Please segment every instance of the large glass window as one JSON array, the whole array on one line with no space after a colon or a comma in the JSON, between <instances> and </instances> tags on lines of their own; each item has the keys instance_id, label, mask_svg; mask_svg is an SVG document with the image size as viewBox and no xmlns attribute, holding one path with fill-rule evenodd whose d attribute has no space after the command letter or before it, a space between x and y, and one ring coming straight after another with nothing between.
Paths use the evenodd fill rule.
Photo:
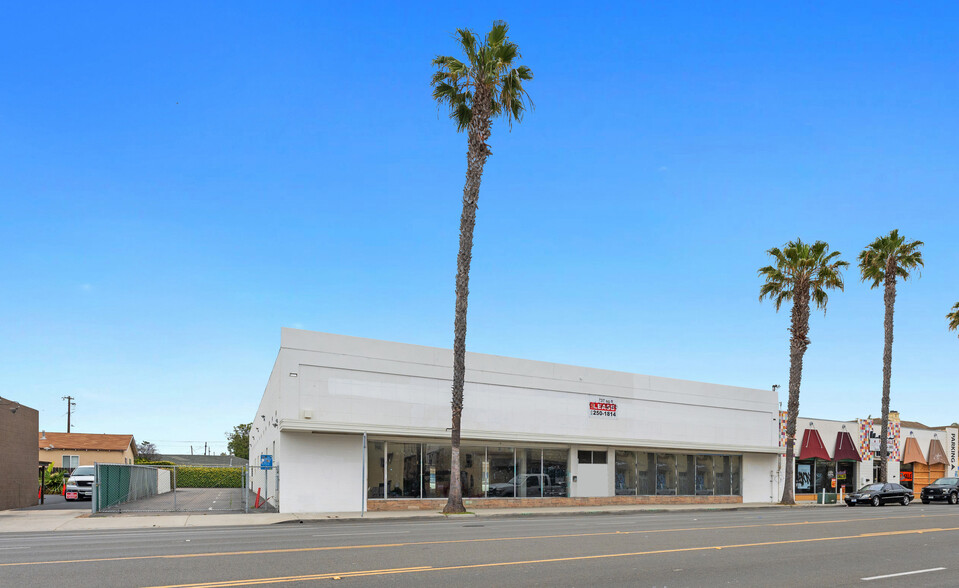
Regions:
<instances>
[{"instance_id":1,"label":"large glass window","mask_svg":"<svg viewBox=\"0 0 959 588\"><path fill-rule=\"evenodd\" d=\"M695 456L691 455L676 455L677 478L677 494L682 495L691 495L695 494L694 478L695 472Z\"/></svg>"},{"instance_id":2,"label":"large glass window","mask_svg":"<svg viewBox=\"0 0 959 588\"><path fill-rule=\"evenodd\" d=\"M741 482L741 456L730 456L730 469L731 495L742 495Z\"/></svg>"},{"instance_id":3,"label":"large glass window","mask_svg":"<svg viewBox=\"0 0 959 588\"><path fill-rule=\"evenodd\" d=\"M641 452L637 452L637 490L639 495L651 495L655 494L656 455L652 453Z\"/></svg>"},{"instance_id":4,"label":"large glass window","mask_svg":"<svg viewBox=\"0 0 959 588\"><path fill-rule=\"evenodd\" d=\"M487 492L489 497L514 497L516 470L514 466L514 449L507 447L488 447L489 475Z\"/></svg>"},{"instance_id":5,"label":"large glass window","mask_svg":"<svg viewBox=\"0 0 959 588\"><path fill-rule=\"evenodd\" d=\"M544 495L554 497L569 497L567 480L568 476L569 449L543 449L543 462L544 472L547 476L544 489Z\"/></svg>"},{"instance_id":6,"label":"large glass window","mask_svg":"<svg viewBox=\"0 0 959 588\"><path fill-rule=\"evenodd\" d=\"M368 498L385 498L384 481L384 458L385 442L379 441L374 442L368 442L367 447L368 460L367 461L367 482L368 490L367 494Z\"/></svg>"},{"instance_id":7,"label":"large glass window","mask_svg":"<svg viewBox=\"0 0 959 588\"><path fill-rule=\"evenodd\" d=\"M387 447L388 452L387 461L387 478L388 498L419 498L421 490L421 460L419 443L410 443L388 442Z\"/></svg>"},{"instance_id":8,"label":"large glass window","mask_svg":"<svg viewBox=\"0 0 959 588\"><path fill-rule=\"evenodd\" d=\"M677 492L677 469L676 456L672 454L656 454L656 494L661 495L675 495Z\"/></svg>"},{"instance_id":9,"label":"large glass window","mask_svg":"<svg viewBox=\"0 0 959 588\"><path fill-rule=\"evenodd\" d=\"M795 493L813 493L813 480L815 465L815 460L800 460L796 462Z\"/></svg>"},{"instance_id":10,"label":"large glass window","mask_svg":"<svg viewBox=\"0 0 959 588\"><path fill-rule=\"evenodd\" d=\"M637 478L637 457L636 452L615 450L615 482L614 486L616 495L636 495L638 487Z\"/></svg>"},{"instance_id":11,"label":"large glass window","mask_svg":"<svg viewBox=\"0 0 959 588\"><path fill-rule=\"evenodd\" d=\"M517 486L516 493L518 497L541 497L543 492L542 483L542 449L522 449L517 451L517 456L518 460L517 467L518 476L516 482Z\"/></svg>"},{"instance_id":12,"label":"large glass window","mask_svg":"<svg viewBox=\"0 0 959 588\"><path fill-rule=\"evenodd\" d=\"M423 493L423 498L444 498L448 496L450 476L451 448L449 444L426 444L424 448Z\"/></svg>"},{"instance_id":13,"label":"large glass window","mask_svg":"<svg viewBox=\"0 0 959 588\"><path fill-rule=\"evenodd\" d=\"M695 495L711 495L715 493L714 455L699 455L695 457L696 478L695 483L696 484ZM718 456L720 461L723 458Z\"/></svg>"},{"instance_id":14,"label":"large glass window","mask_svg":"<svg viewBox=\"0 0 959 588\"><path fill-rule=\"evenodd\" d=\"M854 492L856 490L855 461L842 461L837 463L837 491L841 488L846 493ZM912 489L912 467L909 463L909 478L908 487L906 485L904 473L900 476L903 481L903 485Z\"/></svg>"},{"instance_id":15,"label":"large glass window","mask_svg":"<svg viewBox=\"0 0 959 588\"><path fill-rule=\"evenodd\" d=\"M728 495L731 493L730 474L730 456L714 456L713 465L715 480L715 495Z\"/></svg>"},{"instance_id":16,"label":"large glass window","mask_svg":"<svg viewBox=\"0 0 959 588\"><path fill-rule=\"evenodd\" d=\"M486 449L484 445L479 447L461 447L460 452L461 460L462 496L467 498L484 497L484 492L482 485L484 469L484 463L486 459Z\"/></svg>"}]
</instances>

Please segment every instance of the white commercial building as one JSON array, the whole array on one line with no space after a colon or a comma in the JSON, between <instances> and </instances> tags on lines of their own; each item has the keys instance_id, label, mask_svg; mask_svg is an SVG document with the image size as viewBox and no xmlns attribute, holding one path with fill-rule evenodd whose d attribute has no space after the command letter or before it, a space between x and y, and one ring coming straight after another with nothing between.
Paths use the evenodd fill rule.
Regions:
<instances>
[{"instance_id":1,"label":"white commercial building","mask_svg":"<svg viewBox=\"0 0 959 588\"><path fill-rule=\"evenodd\" d=\"M461 460L463 492L469 508L548 505L719 502L772 502L778 500L776 480L780 440L778 399L775 392L471 353L467 355ZM278 486L272 472L252 480L282 512L354 512L368 510L440 508L451 481L449 440L452 358L450 350L283 328L279 353L251 429L250 448L251 466L267 455L278 469Z\"/></svg>"}]
</instances>

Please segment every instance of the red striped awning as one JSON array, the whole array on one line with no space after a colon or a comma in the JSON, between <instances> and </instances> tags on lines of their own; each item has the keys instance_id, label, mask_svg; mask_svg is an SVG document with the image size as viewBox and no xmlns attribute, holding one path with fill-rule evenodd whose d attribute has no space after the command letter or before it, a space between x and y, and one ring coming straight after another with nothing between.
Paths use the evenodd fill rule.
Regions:
<instances>
[{"instance_id":1,"label":"red striped awning","mask_svg":"<svg viewBox=\"0 0 959 588\"><path fill-rule=\"evenodd\" d=\"M803 435L803 439L800 452L799 459L809 459L818 458L826 460L831 460L819 434L815 429L806 429Z\"/></svg>"},{"instance_id":2,"label":"red striped awning","mask_svg":"<svg viewBox=\"0 0 959 588\"><path fill-rule=\"evenodd\" d=\"M836 461L847 460L861 461L861 457L849 433L844 431L837 433L834 455Z\"/></svg>"}]
</instances>

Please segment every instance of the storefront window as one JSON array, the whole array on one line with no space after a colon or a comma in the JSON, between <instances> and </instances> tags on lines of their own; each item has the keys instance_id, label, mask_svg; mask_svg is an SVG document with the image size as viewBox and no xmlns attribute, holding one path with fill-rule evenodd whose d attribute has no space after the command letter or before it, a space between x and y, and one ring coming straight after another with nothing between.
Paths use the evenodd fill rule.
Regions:
<instances>
[{"instance_id":1,"label":"storefront window","mask_svg":"<svg viewBox=\"0 0 959 588\"><path fill-rule=\"evenodd\" d=\"M389 498L421 498L421 459L419 443L409 443L387 442L387 485Z\"/></svg>"},{"instance_id":2,"label":"storefront window","mask_svg":"<svg viewBox=\"0 0 959 588\"><path fill-rule=\"evenodd\" d=\"M651 495L655 494L655 479L656 467L655 454L643 452L637 452L637 490L639 495Z\"/></svg>"},{"instance_id":3,"label":"storefront window","mask_svg":"<svg viewBox=\"0 0 959 588\"><path fill-rule=\"evenodd\" d=\"M448 444L426 444L424 450L423 483L423 498L444 498L448 496L450 476L451 448Z\"/></svg>"},{"instance_id":4,"label":"storefront window","mask_svg":"<svg viewBox=\"0 0 959 588\"><path fill-rule=\"evenodd\" d=\"M696 495L711 495L715 493L714 460L712 455L700 455L696 457ZM719 460L723 459L719 456Z\"/></svg>"},{"instance_id":5,"label":"storefront window","mask_svg":"<svg viewBox=\"0 0 959 588\"><path fill-rule=\"evenodd\" d=\"M661 495L675 495L677 492L677 471L676 456L672 454L656 454L656 494Z\"/></svg>"},{"instance_id":6,"label":"storefront window","mask_svg":"<svg viewBox=\"0 0 959 588\"><path fill-rule=\"evenodd\" d=\"M730 495L730 456L714 456L713 462L715 481L715 495Z\"/></svg>"},{"instance_id":7,"label":"storefront window","mask_svg":"<svg viewBox=\"0 0 959 588\"><path fill-rule=\"evenodd\" d=\"M637 495L637 459L636 452L630 451L623 451L617 450L615 453L615 482L614 486L616 495Z\"/></svg>"},{"instance_id":8,"label":"storefront window","mask_svg":"<svg viewBox=\"0 0 959 588\"><path fill-rule=\"evenodd\" d=\"M367 446L367 483L368 489L367 494L368 498L384 498L384 450L385 442L369 442Z\"/></svg>"},{"instance_id":9,"label":"storefront window","mask_svg":"<svg viewBox=\"0 0 959 588\"><path fill-rule=\"evenodd\" d=\"M795 493L813 493L813 478L815 466L815 460L801 460L796 463Z\"/></svg>"},{"instance_id":10,"label":"storefront window","mask_svg":"<svg viewBox=\"0 0 959 588\"><path fill-rule=\"evenodd\" d=\"M904 463L900 465L900 484L906 488L913 489L914 477L914 472L913 463Z\"/></svg>"},{"instance_id":11,"label":"storefront window","mask_svg":"<svg viewBox=\"0 0 959 588\"><path fill-rule=\"evenodd\" d=\"M463 446L460 451L460 457L462 484L462 497L469 498L484 497L483 484L484 463L486 458L486 450L485 446L475 447L467 447Z\"/></svg>"},{"instance_id":12,"label":"storefront window","mask_svg":"<svg viewBox=\"0 0 959 588\"><path fill-rule=\"evenodd\" d=\"M516 471L514 464L514 449L507 447L488 447L489 471L489 482L486 494L490 497L513 497L515 489L514 478Z\"/></svg>"},{"instance_id":13,"label":"storefront window","mask_svg":"<svg viewBox=\"0 0 959 588\"><path fill-rule=\"evenodd\" d=\"M731 495L742 495L741 482L741 456L730 456L730 475Z\"/></svg>"},{"instance_id":14,"label":"storefront window","mask_svg":"<svg viewBox=\"0 0 959 588\"><path fill-rule=\"evenodd\" d=\"M837 468L837 491L841 488L846 493L854 492L856 489L855 462L851 461L843 461L838 463Z\"/></svg>"},{"instance_id":15,"label":"storefront window","mask_svg":"<svg viewBox=\"0 0 959 588\"><path fill-rule=\"evenodd\" d=\"M696 466L695 463L695 456L689 455L676 455L677 482L677 493L680 495L693 495L695 492L695 481L694 479Z\"/></svg>"},{"instance_id":16,"label":"storefront window","mask_svg":"<svg viewBox=\"0 0 959 588\"><path fill-rule=\"evenodd\" d=\"M834 482L836 475L836 470L834 462L817 459L815 471L816 471L814 492L818 494L824 491L828 493L836 492Z\"/></svg>"},{"instance_id":17,"label":"storefront window","mask_svg":"<svg viewBox=\"0 0 959 588\"><path fill-rule=\"evenodd\" d=\"M524 449L518 451L518 459L517 468L518 476L516 482L517 486L516 493L518 497L542 497L542 449Z\"/></svg>"},{"instance_id":18,"label":"storefront window","mask_svg":"<svg viewBox=\"0 0 959 588\"><path fill-rule=\"evenodd\" d=\"M543 465L544 471L547 476L544 489L544 496L557 497L569 497L567 480L568 473L569 449L543 449Z\"/></svg>"}]
</instances>

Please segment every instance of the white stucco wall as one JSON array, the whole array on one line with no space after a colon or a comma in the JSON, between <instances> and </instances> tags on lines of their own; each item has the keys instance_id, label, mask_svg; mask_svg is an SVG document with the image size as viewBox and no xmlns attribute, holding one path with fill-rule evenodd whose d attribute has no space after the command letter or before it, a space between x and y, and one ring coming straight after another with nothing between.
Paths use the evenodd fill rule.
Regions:
<instances>
[{"instance_id":1,"label":"white stucco wall","mask_svg":"<svg viewBox=\"0 0 959 588\"><path fill-rule=\"evenodd\" d=\"M280 494L280 511L286 513L305 512L355 512L362 510L365 498L364 493L363 465L365 461L361 435L336 435L296 432L282 433L283 459Z\"/></svg>"},{"instance_id":2,"label":"white stucco wall","mask_svg":"<svg viewBox=\"0 0 959 588\"><path fill-rule=\"evenodd\" d=\"M744 455L742 487L745 501L769 501L769 477L778 455L778 399L775 392L472 353L468 354L462 436L465 443L558 444L573 448L611 449L604 476L580 491L572 484L572 495L614 495L614 448ZM280 350L251 431L251 465L277 444L275 459L281 471L280 504L281 512L359 510L362 484L361 452L353 450L364 432L372 436L449 439L452 354L449 350L283 328ZM319 478L333 477L314 461L319 459L350 480L338 480L320 496L307 490ZM616 418L591 417L588 403L603 398L617 404ZM341 450L355 456L342 463L334 458ZM330 444L317 442L319 435L309 433L329 433ZM571 475L578 475L575 453L570 460Z\"/></svg>"}]
</instances>

